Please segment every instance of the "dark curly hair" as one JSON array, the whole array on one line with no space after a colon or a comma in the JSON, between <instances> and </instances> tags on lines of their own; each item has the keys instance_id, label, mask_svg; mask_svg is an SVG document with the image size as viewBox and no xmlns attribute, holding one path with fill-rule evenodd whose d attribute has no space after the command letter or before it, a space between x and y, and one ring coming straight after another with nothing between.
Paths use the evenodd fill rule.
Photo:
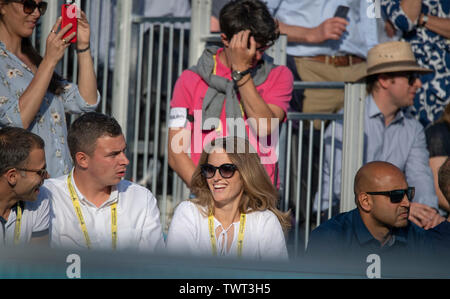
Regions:
<instances>
[{"instance_id":1,"label":"dark curly hair","mask_svg":"<svg viewBox=\"0 0 450 299\"><path fill-rule=\"evenodd\" d=\"M221 31L226 36L228 40L231 40L234 35L243 30L250 30L256 42L262 45L272 45L278 38L280 34L278 24L271 15L265 3L259 0L232 0L224 6L220 12L219 19Z\"/></svg>"}]
</instances>

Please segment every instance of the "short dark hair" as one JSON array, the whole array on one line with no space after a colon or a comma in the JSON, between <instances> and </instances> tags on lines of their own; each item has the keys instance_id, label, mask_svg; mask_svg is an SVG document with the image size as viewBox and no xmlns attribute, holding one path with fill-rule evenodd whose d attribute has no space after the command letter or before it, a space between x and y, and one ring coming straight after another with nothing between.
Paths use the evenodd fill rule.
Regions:
<instances>
[{"instance_id":1,"label":"short dark hair","mask_svg":"<svg viewBox=\"0 0 450 299\"><path fill-rule=\"evenodd\" d=\"M439 187L447 201L450 203L450 158L447 158L446 160L439 169L438 174L438 181Z\"/></svg>"},{"instance_id":2,"label":"short dark hair","mask_svg":"<svg viewBox=\"0 0 450 299\"><path fill-rule=\"evenodd\" d=\"M371 94L375 91L377 87L376 84L378 81L378 74L373 75L369 76L365 79L366 85L366 90L367 94Z\"/></svg>"},{"instance_id":3,"label":"short dark hair","mask_svg":"<svg viewBox=\"0 0 450 299\"><path fill-rule=\"evenodd\" d=\"M0 175L2 175L10 169L18 167L23 167L33 149L44 149L45 145L43 139L37 135L22 128L14 127L7 127L0 129Z\"/></svg>"},{"instance_id":4,"label":"short dark hair","mask_svg":"<svg viewBox=\"0 0 450 299\"><path fill-rule=\"evenodd\" d=\"M265 3L259 0L232 0L224 6L220 12L219 19L221 31L224 33L228 40L231 40L234 35L243 30L249 29L256 42L260 43L261 46L273 44L278 38L280 33L279 34L278 24L271 15Z\"/></svg>"},{"instance_id":5,"label":"short dark hair","mask_svg":"<svg viewBox=\"0 0 450 299\"><path fill-rule=\"evenodd\" d=\"M104 136L115 137L122 135L122 130L118 122L112 117L96 112L90 112L81 116L72 123L68 133L68 144L73 161L76 163L75 156L77 152L83 152L89 155L92 155L95 149L97 139Z\"/></svg>"}]
</instances>

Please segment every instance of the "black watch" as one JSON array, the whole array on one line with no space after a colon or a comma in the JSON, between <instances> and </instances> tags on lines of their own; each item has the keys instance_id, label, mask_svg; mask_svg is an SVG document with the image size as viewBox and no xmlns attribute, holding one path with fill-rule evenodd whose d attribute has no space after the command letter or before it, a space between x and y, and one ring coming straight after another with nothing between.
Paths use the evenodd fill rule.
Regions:
<instances>
[{"instance_id":1,"label":"black watch","mask_svg":"<svg viewBox=\"0 0 450 299\"><path fill-rule=\"evenodd\" d=\"M243 77L249 73L250 73L251 69L252 68L250 68L246 70L241 72L240 71L236 71L236 70L232 72L231 76L234 81L236 82L240 81Z\"/></svg>"}]
</instances>

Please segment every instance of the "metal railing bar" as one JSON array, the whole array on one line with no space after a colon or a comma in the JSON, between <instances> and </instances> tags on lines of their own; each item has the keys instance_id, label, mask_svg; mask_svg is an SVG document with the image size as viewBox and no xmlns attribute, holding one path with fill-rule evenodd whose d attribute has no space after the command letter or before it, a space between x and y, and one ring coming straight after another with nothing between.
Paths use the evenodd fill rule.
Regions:
<instances>
[{"instance_id":1,"label":"metal railing bar","mask_svg":"<svg viewBox=\"0 0 450 299\"><path fill-rule=\"evenodd\" d=\"M298 148L297 172L296 193L297 197L295 207L296 207L295 214L295 229L294 246L296 255L297 257L299 246L300 221L301 201L301 193L302 163L303 141L303 134L299 133ZM299 126L299 132L303 132L304 122L305 121L301 120Z\"/></svg>"},{"instance_id":2,"label":"metal railing bar","mask_svg":"<svg viewBox=\"0 0 450 299\"><path fill-rule=\"evenodd\" d=\"M161 92L162 74L163 52L164 32L164 28L165 28L164 24L160 24L159 41L158 65L157 86L156 102L155 113L155 121L154 125L155 130L154 139L153 162L154 160L153 166L152 187L152 191L156 193L157 187L157 177L158 155L158 147L160 124L160 112L159 114L161 103Z\"/></svg>"},{"instance_id":3,"label":"metal railing bar","mask_svg":"<svg viewBox=\"0 0 450 299\"><path fill-rule=\"evenodd\" d=\"M298 81L294 81L294 89L344 89L345 87L345 82L318 82Z\"/></svg>"},{"instance_id":4,"label":"metal railing bar","mask_svg":"<svg viewBox=\"0 0 450 299\"><path fill-rule=\"evenodd\" d=\"M313 145L314 129L313 120L310 120L309 127L310 125L309 140L308 165L307 187L307 193L306 200L307 198L306 215L306 221L305 242L305 250L306 250L309 237L310 223L310 216L311 196L311 192L312 170L312 165L313 149Z\"/></svg>"},{"instance_id":5,"label":"metal railing bar","mask_svg":"<svg viewBox=\"0 0 450 299\"><path fill-rule=\"evenodd\" d=\"M322 179L323 163L323 159L324 147L323 149L324 143L324 129L325 125L324 120L321 120L320 137L319 161L319 165L318 176L319 174L318 181L318 204L316 222L316 226L320 225L321 206L322 196Z\"/></svg>"},{"instance_id":6,"label":"metal railing bar","mask_svg":"<svg viewBox=\"0 0 450 299\"><path fill-rule=\"evenodd\" d=\"M109 47L106 47L106 52L104 56L103 68L103 72L102 93L102 113L106 113L107 102L108 98L108 83L109 75L109 59L110 55L109 51ZM111 44L110 43L111 28L111 21L109 18L107 22L108 22L107 27L105 33L107 37L106 40L107 45Z\"/></svg>"},{"instance_id":7,"label":"metal railing bar","mask_svg":"<svg viewBox=\"0 0 450 299\"><path fill-rule=\"evenodd\" d=\"M151 98L152 94L151 91L151 87L153 71L153 58L154 36L154 24L150 24L149 48L148 51L147 77L146 88L147 95L146 95L145 118L145 122L144 147L143 172L145 177L148 173L149 153L150 124L151 124Z\"/></svg>"},{"instance_id":8,"label":"metal railing bar","mask_svg":"<svg viewBox=\"0 0 450 299\"><path fill-rule=\"evenodd\" d=\"M95 74L97 74L98 70L99 51L100 47L99 39L98 38L95 44L96 50L93 57ZM96 28L92 28L94 33L99 37L101 34L101 29L100 22L96 22ZM102 11L102 5L103 1L96 1L95 4L95 11L100 12ZM88 17L91 11L87 11L90 9L90 5L87 5L86 13Z\"/></svg>"},{"instance_id":9,"label":"metal railing bar","mask_svg":"<svg viewBox=\"0 0 450 299\"><path fill-rule=\"evenodd\" d=\"M190 23L192 18L188 17L151 17L145 16L133 15L132 18L132 22L135 23Z\"/></svg>"},{"instance_id":10,"label":"metal railing bar","mask_svg":"<svg viewBox=\"0 0 450 299\"><path fill-rule=\"evenodd\" d=\"M290 120L318 120L316 119L325 120L329 120L333 121L338 120L343 120L343 114L314 114L295 112L288 112L287 115L287 119Z\"/></svg>"},{"instance_id":11,"label":"metal railing bar","mask_svg":"<svg viewBox=\"0 0 450 299\"><path fill-rule=\"evenodd\" d=\"M332 216L332 207L333 191L334 181L333 183L334 177L334 169L335 149L335 139L336 123L334 120L332 123L332 133L331 146L330 171L329 180L330 178L329 185L329 201L328 218L329 220Z\"/></svg>"},{"instance_id":12,"label":"metal railing bar","mask_svg":"<svg viewBox=\"0 0 450 299\"><path fill-rule=\"evenodd\" d=\"M166 110L166 127L164 139L165 143L167 142L168 138L168 133L167 122L169 118L171 92L172 72L171 72L173 65L173 47L174 27L173 23L170 27L169 40L169 57L168 64L167 87ZM168 150L164 151L163 176L163 183L162 198L163 202L162 209L162 216L163 214L162 225L163 229L165 229L167 220L167 196L168 174Z\"/></svg>"},{"instance_id":13,"label":"metal railing bar","mask_svg":"<svg viewBox=\"0 0 450 299\"><path fill-rule=\"evenodd\" d=\"M142 74L142 69L144 34L144 29L142 23L139 27L138 53L137 70L136 94L135 113L134 139L133 146L133 168L132 177L134 182L138 181L137 180L138 150L139 133L140 113L139 114L140 108L141 96Z\"/></svg>"},{"instance_id":14,"label":"metal railing bar","mask_svg":"<svg viewBox=\"0 0 450 299\"><path fill-rule=\"evenodd\" d=\"M289 206L290 182L289 177L290 173L291 155L291 145L292 139L291 141L292 132L292 128L293 126L292 121L288 121L287 143L287 144L285 152L286 157L285 172L285 200L283 208L284 211L287 211Z\"/></svg>"}]
</instances>

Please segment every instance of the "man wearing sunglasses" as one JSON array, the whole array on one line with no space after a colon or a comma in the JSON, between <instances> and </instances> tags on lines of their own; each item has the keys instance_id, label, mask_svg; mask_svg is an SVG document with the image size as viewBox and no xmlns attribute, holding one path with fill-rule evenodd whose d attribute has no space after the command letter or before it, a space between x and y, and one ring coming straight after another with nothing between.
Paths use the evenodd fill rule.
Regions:
<instances>
[{"instance_id":1,"label":"man wearing sunglasses","mask_svg":"<svg viewBox=\"0 0 450 299\"><path fill-rule=\"evenodd\" d=\"M0 246L14 246L26 244L32 242L48 243L49 213L49 202L45 199L37 199L39 192L45 192L41 187L44 181L48 176L46 169L46 162L44 150L44 141L38 136L21 128L7 127L0 130L0 220L1 224L0 235Z\"/></svg>"},{"instance_id":2,"label":"man wearing sunglasses","mask_svg":"<svg viewBox=\"0 0 450 299\"><path fill-rule=\"evenodd\" d=\"M383 259L393 261L397 258L422 255L426 257L437 249L438 242L442 239L450 240L450 225L443 217L439 217L439 224L435 229L427 231L417 226L408 220L412 202L415 195L415 186L409 186L402 171L390 162L374 161L367 164L360 168L354 179L354 187L355 201L357 208L351 211L337 215L321 225L312 232L308 245L308 253L316 256L351 259L358 262L366 263L367 256L371 254L378 254Z\"/></svg>"},{"instance_id":3,"label":"man wearing sunglasses","mask_svg":"<svg viewBox=\"0 0 450 299\"><path fill-rule=\"evenodd\" d=\"M438 202L434 187L433 177L429 164L429 158L423 126L406 111L413 103L414 97L421 84L418 76L431 71L418 66L409 43L403 42L390 42L377 45L369 51L366 74L359 80L366 79L368 95L365 102L364 142L364 152L363 163L377 160L390 162L397 166L405 173L408 184L416 187L414 200L411 205L410 220L423 228L428 229L436 225ZM338 202L340 198L342 143L343 122L339 121L336 126L335 145L335 161L333 191L333 209L335 213L339 206ZM327 214L329 198L330 165L332 133L331 126L327 130L325 136L325 157L323 171L321 211ZM316 193L315 208L317 210L319 199Z\"/></svg>"}]
</instances>

